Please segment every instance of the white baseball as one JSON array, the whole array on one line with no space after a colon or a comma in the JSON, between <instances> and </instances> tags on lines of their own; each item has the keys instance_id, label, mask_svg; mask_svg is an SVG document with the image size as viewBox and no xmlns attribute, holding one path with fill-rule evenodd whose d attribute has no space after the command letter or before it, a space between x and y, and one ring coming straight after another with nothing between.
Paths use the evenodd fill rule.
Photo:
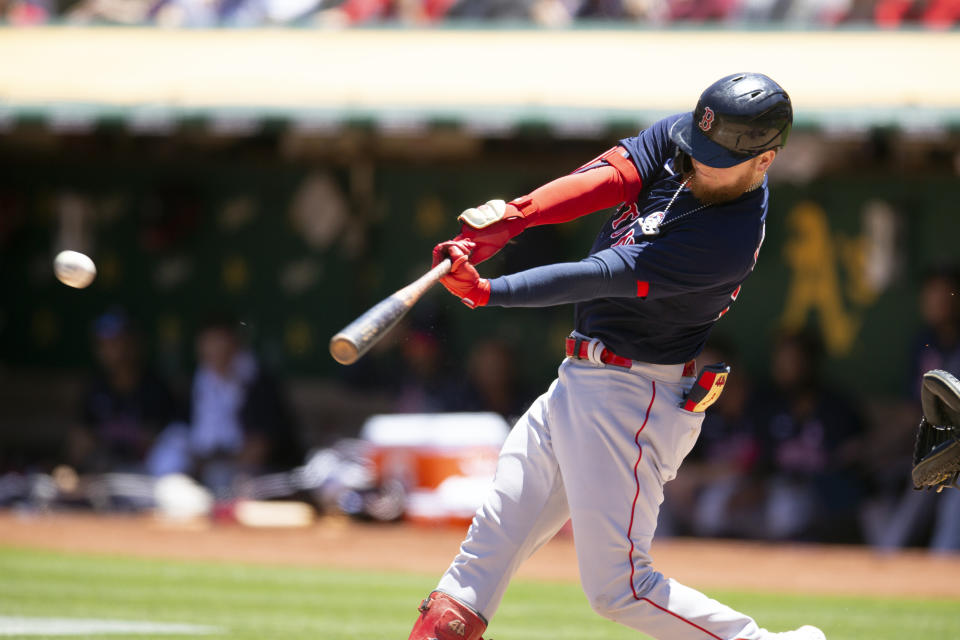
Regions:
<instances>
[{"instance_id":1,"label":"white baseball","mask_svg":"<svg viewBox=\"0 0 960 640\"><path fill-rule=\"evenodd\" d=\"M93 282L97 272L94 262L85 254L70 250L64 250L57 255L54 261L54 271L58 280L67 285L76 288L85 288Z\"/></svg>"}]
</instances>

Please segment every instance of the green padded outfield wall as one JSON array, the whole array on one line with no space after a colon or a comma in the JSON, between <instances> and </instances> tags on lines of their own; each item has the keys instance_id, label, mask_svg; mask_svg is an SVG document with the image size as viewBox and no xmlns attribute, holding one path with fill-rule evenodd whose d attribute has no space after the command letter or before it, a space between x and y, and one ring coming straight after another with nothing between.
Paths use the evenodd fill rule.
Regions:
<instances>
[{"instance_id":1,"label":"green padded outfield wall","mask_svg":"<svg viewBox=\"0 0 960 640\"><path fill-rule=\"evenodd\" d=\"M460 161L418 165L384 162L361 174L372 180L372 197L357 189L358 174L343 167L281 162L268 153L243 156L173 153L148 159L135 153L92 154L71 152L53 156L5 156L0 169L0 358L6 367L75 369L90 366L89 331L93 317L112 305L122 305L138 320L158 365L170 373L185 374L193 366L191 335L204 315L219 308L236 311L257 348L276 366L290 375L336 377L347 373L326 354L328 337L369 306L428 268L430 246L453 233L457 210L492 197L514 197L571 168L562 163L529 166ZM770 340L778 328L810 324L821 329L830 352L829 374L851 390L882 395L900 394L907 383L906 363L918 325L917 299L919 275L926 266L958 258L960 182L948 176L912 179L884 176L836 176L803 186L776 184L759 266L717 330L735 341L753 375L764 376ZM452 359L461 359L480 336L505 336L522 350L519 366L536 386L551 376L560 357L560 341L570 327L571 309L470 311L438 289L416 310L414 322L442 338ZM603 213L561 227L533 230L482 269L487 275L585 255ZM88 290L72 290L55 281L49 265L57 247L85 241L101 272Z\"/></svg>"}]
</instances>

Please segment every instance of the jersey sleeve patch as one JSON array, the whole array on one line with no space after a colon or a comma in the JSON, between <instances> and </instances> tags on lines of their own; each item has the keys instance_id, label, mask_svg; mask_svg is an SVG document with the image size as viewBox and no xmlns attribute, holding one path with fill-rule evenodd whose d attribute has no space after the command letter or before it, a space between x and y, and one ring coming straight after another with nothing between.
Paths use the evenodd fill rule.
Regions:
<instances>
[{"instance_id":1,"label":"jersey sleeve patch","mask_svg":"<svg viewBox=\"0 0 960 640\"><path fill-rule=\"evenodd\" d=\"M636 295L640 298L644 298L648 297L650 285L648 281L637 281Z\"/></svg>"}]
</instances>

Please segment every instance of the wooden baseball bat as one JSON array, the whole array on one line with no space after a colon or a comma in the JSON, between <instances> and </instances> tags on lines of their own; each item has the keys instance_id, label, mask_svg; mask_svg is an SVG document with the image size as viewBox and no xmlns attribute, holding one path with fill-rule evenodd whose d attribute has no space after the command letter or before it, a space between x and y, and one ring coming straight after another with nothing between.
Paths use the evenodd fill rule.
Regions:
<instances>
[{"instance_id":1,"label":"wooden baseball bat","mask_svg":"<svg viewBox=\"0 0 960 640\"><path fill-rule=\"evenodd\" d=\"M449 259L445 259L418 279L397 291L368 310L331 338L329 348L332 357L338 362L345 365L353 364L391 329L392 329L433 284L449 272L452 263Z\"/></svg>"}]
</instances>

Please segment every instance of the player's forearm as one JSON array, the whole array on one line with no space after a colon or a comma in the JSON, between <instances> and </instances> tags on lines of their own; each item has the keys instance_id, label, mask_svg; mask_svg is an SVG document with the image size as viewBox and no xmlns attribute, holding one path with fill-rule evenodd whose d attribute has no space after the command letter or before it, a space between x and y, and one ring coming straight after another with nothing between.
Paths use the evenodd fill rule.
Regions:
<instances>
[{"instance_id":1,"label":"player's forearm","mask_svg":"<svg viewBox=\"0 0 960 640\"><path fill-rule=\"evenodd\" d=\"M510 203L522 212L529 222L528 226L533 226L562 223L596 211L614 206L635 196L633 185L617 167L606 165L582 172L563 176Z\"/></svg>"},{"instance_id":2,"label":"player's forearm","mask_svg":"<svg viewBox=\"0 0 960 640\"><path fill-rule=\"evenodd\" d=\"M581 262L555 264L532 269L490 280L490 296L487 304L506 307L543 307L583 301L603 297L624 297L636 295L636 281L627 270L612 269L602 262L589 258Z\"/></svg>"},{"instance_id":3,"label":"player's forearm","mask_svg":"<svg viewBox=\"0 0 960 640\"><path fill-rule=\"evenodd\" d=\"M508 203L501 200L492 200L482 205L465 210L459 218L462 223L461 232L454 240L471 240L475 246L470 260L475 264L479 264L498 252L507 242L531 226L562 223L620 203L635 201L642 187L642 181L635 165L628 159L626 150L618 146L607 151L568 176L562 177Z\"/></svg>"}]
</instances>

